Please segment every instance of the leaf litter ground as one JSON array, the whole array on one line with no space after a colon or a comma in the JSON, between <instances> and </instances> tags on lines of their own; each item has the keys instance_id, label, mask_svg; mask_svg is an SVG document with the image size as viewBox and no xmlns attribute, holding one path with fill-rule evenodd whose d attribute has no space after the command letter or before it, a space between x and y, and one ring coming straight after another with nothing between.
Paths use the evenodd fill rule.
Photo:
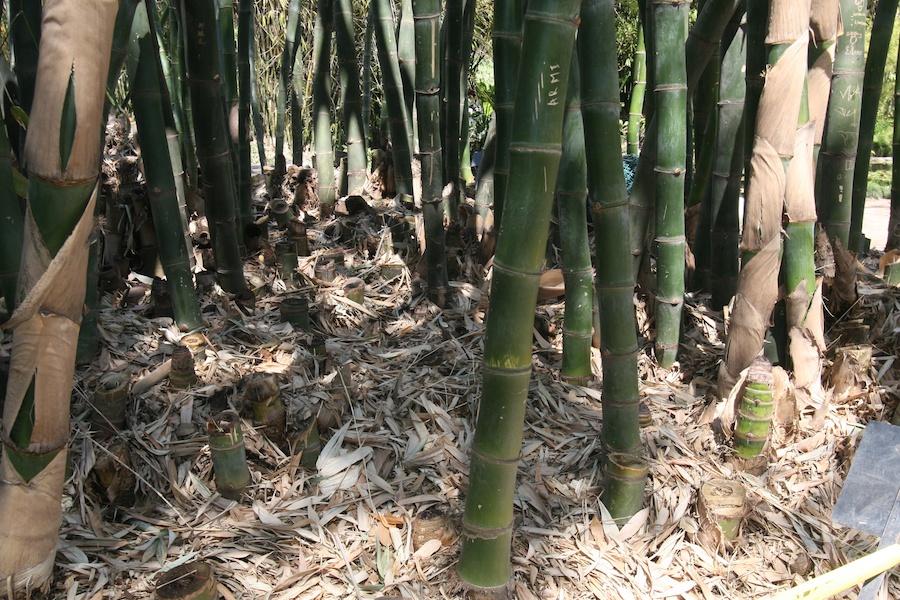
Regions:
<instances>
[{"instance_id":1,"label":"leaf litter ground","mask_svg":"<svg viewBox=\"0 0 900 600\"><path fill-rule=\"evenodd\" d=\"M387 204L375 211L310 224L311 257L300 259L301 282L292 287L258 259L246 264L258 295L252 311L242 311L216 287L200 296L207 327L196 357L198 383L186 391L170 389L164 364L183 335L168 318L155 318L146 284L131 276L131 293L105 294L99 314L101 350L93 364L78 371L73 398L72 476L67 480L53 598L150 598L161 572L198 559L212 565L222 598L463 598L464 592L456 574L459 523L467 488L468 456L480 392L480 367L489 274L466 247L452 255L454 307L439 309L425 299L414 261L389 280L382 277L387 216L416 218L404 207ZM784 419L767 454L768 462L752 474L737 469L728 449L700 419L712 396L725 333L722 314L707 309L702 298L688 300L681 362L673 372L657 368L649 356L649 318L640 299L636 303L645 346L640 358L641 396L651 410L652 424L641 430L650 468L644 509L621 528L604 519L600 470L602 413L599 351L592 356L596 382L588 387L571 386L559 377L563 301L543 302L537 310L533 367L517 486L510 598L757 598L833 569L876 548L878 539L832 523L829 517L868 419L889 420L898 398L899 291L863 277L859 302L844 319L861 318L871 326L872 367L853 374L855 386L832 397L820 427L814 420L816 407L807 407ZM241 503L226 500L216 492L204 422L228 406L241 411L243 383L257 373L276 374L287 409L289 433L310 415L318 416L324 447L318 471L303 469L298 458L243 421L252 482ZM736 479L747 488L748 506L741 538L734 548L718 548L704 536L697 508L698 487L715 476ZM110 442L92 432L92 392L109 372L127 372L133 380L126 427ZM326 354L310 351L311 334L279 321L280 301L302 294L311 300L313 331L325 339ZM123 490L98 481L95 466L104 461L134 473ZM350 275L366 281L365 301L359 305L343 296L342 281ZM333 283L316 279L316 266L336 260L338 277ZM889 597L900 597L900 582L890 577ZM7 333L0 350L7 355L11 344ZM854 599L859 587L842 596Z\"/></svg>"}]
</instances>

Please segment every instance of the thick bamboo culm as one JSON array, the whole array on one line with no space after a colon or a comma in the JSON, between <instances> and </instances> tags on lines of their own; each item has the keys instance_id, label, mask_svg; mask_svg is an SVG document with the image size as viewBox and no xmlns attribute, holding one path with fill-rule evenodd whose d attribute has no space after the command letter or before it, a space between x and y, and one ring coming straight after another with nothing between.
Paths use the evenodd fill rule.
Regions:
<instances>
[{"instance_id":1,"label":"thick bamboo culm","mask_svg":"<svg viewBox=\"0 0 900 600\"><path fill-rule=\"evenodd\" d=\"M478 587L503 587L509 579L515 481L522 440L526 398L531 376L533 315L552 207L552 197L561 151L562 126L568 77L580 1L531 0L523 29L525 55L520 63L510 153L509 197L516 197L516 202L508 205L498 240L485 345L482 395L472 450L469 490L463 520L462 549L457 571L465 582Z\"/></svg>"}]
</instances>

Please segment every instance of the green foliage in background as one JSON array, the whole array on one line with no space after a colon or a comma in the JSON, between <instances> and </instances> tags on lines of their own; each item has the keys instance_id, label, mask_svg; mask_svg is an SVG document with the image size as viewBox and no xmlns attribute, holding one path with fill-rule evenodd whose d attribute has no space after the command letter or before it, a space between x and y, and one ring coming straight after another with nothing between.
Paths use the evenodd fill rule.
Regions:
<instances>
[{"instance_id":1,"label":"green foliage in background","mask_svg":"<svg viewBox=\"0 0 900 600\"><path fill-rule=\"evenodd\" d=\"M893 101L893 93L897 72L891 67L897 64L898 42L900 42L900 27L895 25L885 65L884 83L879 103L876 123L873 138L872 152L874 156L891 156L892 151L893 119L894 108ZM870 1L870 21L874 3ZM870 176L870 186L874 179ZM889 192L881 197L889 197Z\"/></svg>"}]
</instances>

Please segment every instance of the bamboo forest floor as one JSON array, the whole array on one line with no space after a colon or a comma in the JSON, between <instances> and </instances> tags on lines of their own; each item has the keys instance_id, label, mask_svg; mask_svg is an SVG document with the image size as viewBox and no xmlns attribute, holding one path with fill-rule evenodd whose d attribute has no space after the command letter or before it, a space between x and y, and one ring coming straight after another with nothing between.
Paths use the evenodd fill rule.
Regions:
<instances>
[{"instance_id":1,"label":"bamboo forest floor","mask_svg":"<svg viewBox=\"0 0 900 600\"><path fill-rule=\"evenodd\" d=\"M257 293L255 308L246 314L216 287L200 295L206 327L197 356L198 384L181 391L172 389L160 370L182 336L169 317L155 318L146 283L131 275L127 291L104 294L99 315L101 350L92 365L78 370L73 399L72 468L64 493L64 513L51 598L151 598L160 571L197 559L212 565L222 598L463 598L455 571L473 425L478 399L488 271L477 262L474 246L464 240L450 253L454 307L440 309L426 300L414 259L388 280L380 275L388 258L386 227L414 214L406 208L388 205L309 224L310 257L300 257L301 283L293 288L260 260L248 259L245 269ZM752 474L736 469L727 443L720 442L700 419L712 395L725 334L722 313L708 310L704 297L689 298L685 312L685 336L679 365L671 372L658 368L649 356L651 321L639 301L641 397L650 406L652 423L641 431L650 468L644 509L622 528L604 520L600 502L601 410L600 354L595 349L592 360L597 383L587 387L572 386L560 379L563 300L542 302L537 309L533 369L516 494L511 597L520 599L633 598L757 598L822 573L876 549L878 539L831 523L830 516L867 420L889 420L898 400L900 292L864 275L859 282L860 301L843 320L858 318L870 325L873 361L843 394L833 394L818 423L814 405L782 418L765 463ZM317 415L324 446L317 471L304 469L295 456L243 421L252 482L242 502L227 501L215 491L205 421L229 406L242 411L244 381L258 373L276 374L287 409L289 436L309 415ZM706 534L697 509L698 487L715 476L736 479L746 486L749 503L741 537L734 548L715 547ZM127 372L133 380L126 426L110 441L92 432L93 389L111 372ZM303 294L311 300L313 332L325 339L325 354L310 351L312 335L278 319L281 300ZM364 302L346 299L341 283L350 275L366 281ZM316 267L335 260L338 278L329 284L316 277ZM890 577L890 598L900 598L900 580ZM5 333L0 354L9 354L11 335ZM115 476L98 476L102 464ZM858 587L840 597L855 598Z\"/></svg>"}]
</instances>

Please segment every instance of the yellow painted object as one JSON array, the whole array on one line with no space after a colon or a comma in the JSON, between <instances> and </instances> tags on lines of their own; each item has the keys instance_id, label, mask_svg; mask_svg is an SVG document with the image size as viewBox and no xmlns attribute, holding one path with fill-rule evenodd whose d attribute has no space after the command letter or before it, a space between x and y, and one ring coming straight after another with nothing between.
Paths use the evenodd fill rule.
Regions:
<instances>
[{"instance_id":1,"label":"yellow painted object","mask_svg":"<svg viewBox=\"0 0 900 600\"><path fill-rule=\"evenodd\" d=\"M825 600L853 586L861 583L895 566L900 563L900 544L893 544L874 553L855 560L839 568L819 576L793 588L766 597L765 600Z\"/></svg>"}]
</instances>

